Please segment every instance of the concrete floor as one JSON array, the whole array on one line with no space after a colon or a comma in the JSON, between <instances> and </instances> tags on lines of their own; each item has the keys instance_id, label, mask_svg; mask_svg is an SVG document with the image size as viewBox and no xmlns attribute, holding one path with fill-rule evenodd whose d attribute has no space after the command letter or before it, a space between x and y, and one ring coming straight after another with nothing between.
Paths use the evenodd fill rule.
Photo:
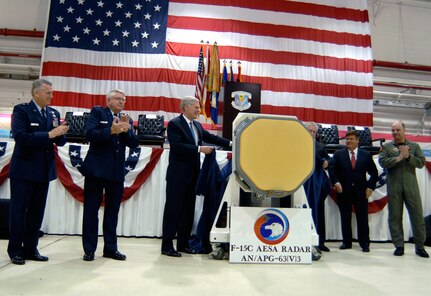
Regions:
<instances>
[{"instance_id":1,"label":"concrete floor","mask_svg":"<svg viewBox=\"0 0 431 296\"><path fill-rule=\"evenodd\" d=\"M0 240L0 295L92 295L157 295L194 296L228 295L245 296L270 295L405 295L429 295L431 288L431 260L418 257L414 253L414 245L406 243L406 254L402 257L392 256L393 246L389 243L371 243L371 253L363 253L356 243L351 250L338 250L339 242L330 242L326 244L332 251L325 253L321 260L310 265L290 265L230 264L225 260L212 260L206 255L193 255L183 254L183 258L173 258L160 255L160 239L138 238L119 238L119 249L129 257L125 262L108 259L101 256L102 242L100 242L95 262L83 262L82 257L81 236L65 236L45 235L40 241L39 247L40 253L50 257L48 262L27 261L23 267L11 264L6 252L7 240Z\"/></svg>"}]
</instances>

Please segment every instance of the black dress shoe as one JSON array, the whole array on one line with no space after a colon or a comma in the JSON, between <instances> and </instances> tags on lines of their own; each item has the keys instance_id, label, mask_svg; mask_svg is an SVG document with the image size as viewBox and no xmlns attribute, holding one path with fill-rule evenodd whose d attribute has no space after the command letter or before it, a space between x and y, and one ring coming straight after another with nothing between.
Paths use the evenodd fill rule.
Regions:
<instances>
[{"instance_id":1,"label":"black dress shoe","mask_svg":"<svg viewBox=\"0 0 431 296\"><path fill-rule=\"evenodd\" d=\"M321 259L321 254L319 252L318 248L315 246L313 246L312 249L312 261L317 261Z\"/></svg>"},{"instance_id":2,"label":"black dress shoe","mask_svg":"<svg viewBox=\"0 0 431 296\"><path fill-rule=\"evenodd\" d=\"M19 265L24 265L25 263L25 259L23 257L19 256L15 256L11 258L11 262L14 264Z\"/></svg>"},{"instance_id":3,"label":"black dress shoe","mask_svg":"<svg viewBox=\"0 0 431 296\"><path fill-rule=\"evenodd\" d=\"M83 255L83 260L86 261L93 261L95 259L95 255L94 252L88 252Z\"/></svg>"},{"instance_id":4,"label":"black dress shoe","mask_svg":"<svg viewBox=\"0 0 431 296\"><path fill-rule=\"evenodd\" d=\"M103 257L108 258L114 259L115 260L119 260L123 261L127 259L126 255L123 254L118 251L116 251L112 253L105 253L104 252Z\"/></svg>"},{"instance_id":5,"label":"black dress shoe","mask_svg":"<svg viewBox=\"0 0 431 296\"><path fill-rule=\"evenodd\" d=\"M187 247L185 248L179 248L178 251L183 253L192 254L197 254L197 252L193 249Z\"/></svg>"},{"instance_id":6,"label":"black dress shoe","mask_svg":"<svg viewBox=\"0 0 431 296\"><path fill-rule=\"evenodd\" d=\"M396 247L393 254L395 256L403 256L404 254L404 247Z\"/></svg>"},{"instance_id":7,"label":"black dress shoe","mask_svg":"<svg viewBox=\"0 0 431 296\"><path fill-rule=\"evenodd\" d=\"M318 249L324 252L330 252L330 249L324 245L320 245L319 244Z\"/></svg>"},{"instance_id":8,"label":"black dress shoe","mask_svg":"<svg viewBox=\"0 0 431 296\"><path fill-rule=\"evenodd\" d=\"M416 248L415 252L416 254L417 255L423 258L429 258L429 255L424 248Z\"/></svg>"},{"instance_id":9,"label":"black dress shoe","mask_svg":"<svg viewBox=\"0 0 431 296\"><path fill-rule=\"evenodd\" d=\"M170 250L166 251L163 251L162 249L161 254L164 255L172 257L182 257L182 254L177 251L173 249Z\"/></svg>"},{"instance_id":10,"label":"black dress shoe","mask_svg":"<svg viewBox=\"0 0 431 296\"><path fill-rule=\"evenodd\" d=\"M44 262L48 261L49 258L45 256L40 255L38 251L37 250L34 254L28 255L25 256L25 259L30 260L42 262Z\"/></svg>"},{"instance_id":11,"label":"black dress shoe","mask_svg":"<svg viewBox=\"0 0 431 296\"><path fill-rule=\"evenodd\" d=\"M351 249L353 247L351 245L343 244L338 248L342 250L348 249Z\"/></svg>"},{"instance_id":12,"label":"black dress shoe","mask_svg":"<svg viewBox=\"0 0 431 296\"><path fill-rule=\"evenodd\" d=\"M362 251L367 253L371 251L370 250L369 247L364 247L366 248L362 248Z\"/></svg>"}]
</instances>

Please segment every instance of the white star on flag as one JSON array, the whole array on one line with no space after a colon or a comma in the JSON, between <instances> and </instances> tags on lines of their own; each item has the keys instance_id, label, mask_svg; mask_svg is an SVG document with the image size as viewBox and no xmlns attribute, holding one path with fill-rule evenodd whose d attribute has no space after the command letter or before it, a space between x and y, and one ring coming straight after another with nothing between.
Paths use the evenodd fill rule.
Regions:
<instances>
[{"instance_id":1,"label":"white star on flag","mask_svg":"<svg viewBox=\"0 0 431 296\"><path fill-rule=\"evenodd\" d=\"M67 111L88 111L93 104L103 105L106 80L121 88L129 89L129 102L127 108L135 119L144 109L165 114L165 122L178 115L177 105L170 103L195 90L196 81L192 74L197 68L200 41L219 42L221 57L237 60L243 58L243 71L248 81L261 84L261 113L295 115L301 120L342 125L372 125L372 70L371 29L368 21L367 0L309 1L190 1L146 0L85 0L51 0L43 54L41 77L48 77L59 89L53 102L63 114ZM63 32L66 25L72 28L67 32ZM109 37L103 34L107 28L110 32ZM122 32L127 31L129 37L123 37ZM78 42L74 41L73 36L80 38ZM83 23L77 23L77 18L81 18ZM83 33L83 28L88 28L88 33ZM141 42L137 47L133 40ZM97 26L96 20L104 22Z\"/></svg>"}]
</instances>

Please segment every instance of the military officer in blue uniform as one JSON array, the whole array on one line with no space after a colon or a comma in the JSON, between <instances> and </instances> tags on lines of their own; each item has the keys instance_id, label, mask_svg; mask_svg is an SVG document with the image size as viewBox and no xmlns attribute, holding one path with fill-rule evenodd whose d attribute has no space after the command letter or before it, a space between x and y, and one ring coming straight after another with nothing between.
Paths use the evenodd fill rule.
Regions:
<instances>
[{"instance_id":1,"label":"military officer in blue uniform","mask_svg":"<svg viewBox=\"0 0 431 296\"><path fill-rule=\"evenodd\" d=\"M83 163L81 172L85 175L84 190L84 206L82 239L84 252L83 261L94 261L98 237L98 212L104 195L105 196L103 230L104 243L103 256L117 260L126 260L126 256L118 251L116 230L120 205L124 190L125 162L125 147L135 148L139 145L138 140L133 131L132 126L133 122L128 115L121 113L126 102L126 96L122 90L111 90L107 96L107 107L96 106L92 108L86 127L86 137L90 144L89 150Z\"/></svg>"},{"instance_id":2,"label":"military officer in blue uniform","mask_svg":"<svg viewBox=\"0 0 431 296\"><path fill-rule=\"evenodd\" d=\"M28 103L16 105L13 110L11 126L15 144L11 160L9 173L11 194L10 207L10 236L7 251L12 263L19 265L25 264L25 260L48 261L48 257L40 255L38 248L39 232L42 222L46 203L49 181L56 179L56 173L54 149L54 145L63 146L66 142L65 134L69 128L66 123L60 124L60 115L58 111L48 106L53 98L53 92L52 83L43 79L38 79L33 82L31 91L33 99Z\"/></svg>"}]
</instances>

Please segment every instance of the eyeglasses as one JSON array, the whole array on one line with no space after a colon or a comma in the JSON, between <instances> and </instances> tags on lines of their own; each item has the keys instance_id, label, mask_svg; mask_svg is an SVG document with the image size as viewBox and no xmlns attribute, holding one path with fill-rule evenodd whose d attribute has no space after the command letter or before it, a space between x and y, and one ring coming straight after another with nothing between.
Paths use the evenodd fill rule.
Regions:
<instances>
[{"instance_id":1,"label":"eyeglasses","mask_svg":"<svg viewBox=\"0 0 431 296\"><path fill-rule=\"evenodd\" d=\"M113 98L111 98L119 102L121 102L125 103L126 101L126 99L125 98L115 97Z\"/></svg>"}]
</instances>

